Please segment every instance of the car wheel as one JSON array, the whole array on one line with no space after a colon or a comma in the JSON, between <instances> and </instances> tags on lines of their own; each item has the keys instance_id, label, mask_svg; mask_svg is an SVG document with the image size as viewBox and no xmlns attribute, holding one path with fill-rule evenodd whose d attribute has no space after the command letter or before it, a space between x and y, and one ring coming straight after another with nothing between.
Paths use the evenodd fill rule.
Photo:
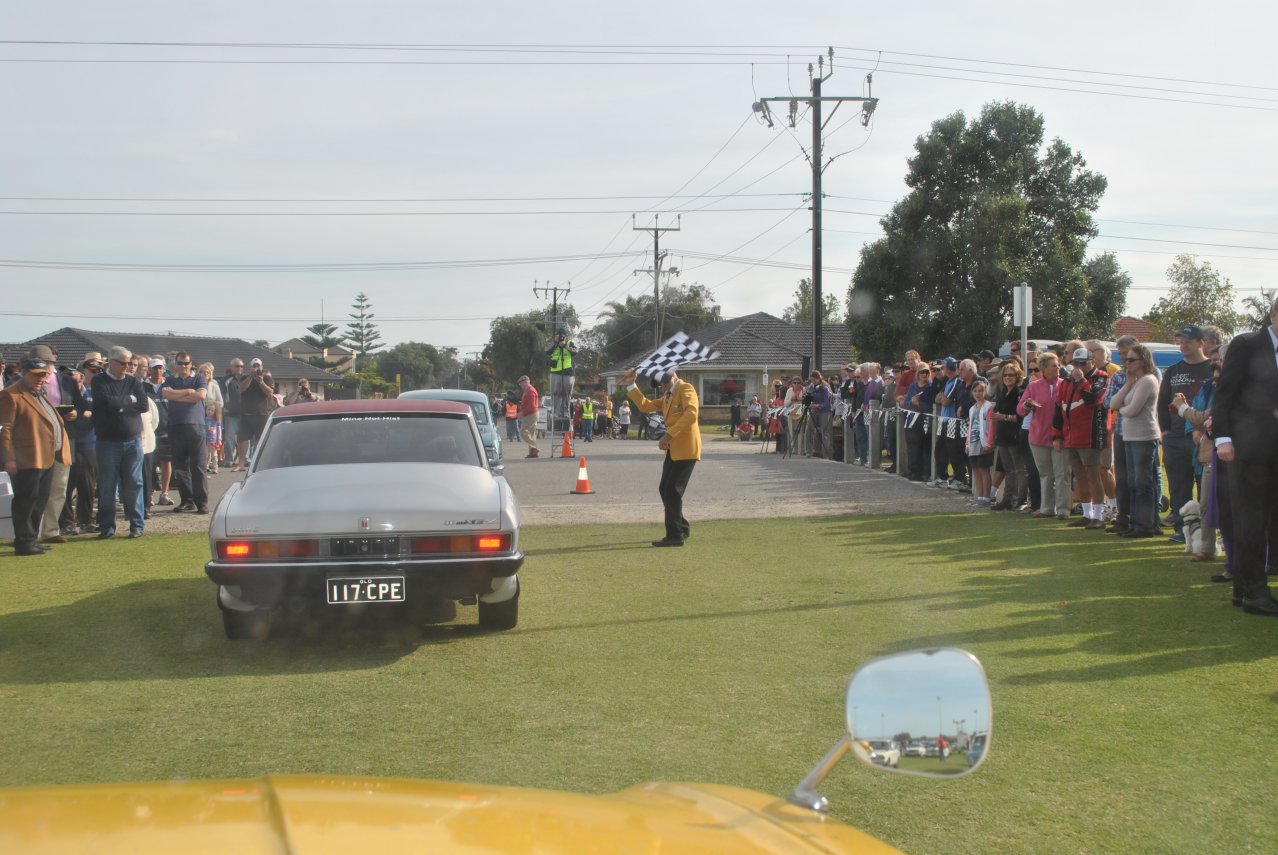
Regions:
<instances>
[{"instance_id":1,"label":"car wheel","mask_svg":"<svg viewBox=\"0 0 1278 855\"><path fill-rule=\"evenodd\" d=\"M232 609L222 608L222 615L225 634L229 640L264 640L270 636L270 612L266 610L238 611Z\"/></svg>"},{"instance_id":2,"label":"car wheel","mask_svg":"<svg viewBox=\"0 0 1278 855\"><path fill-rule=\"evenodd\" d=\"M479 625L481 629L492 630L507 630L512 629L517 625L519 600L520 596L518 588L515 595L509 599L498 603L486 603L481 599L478 603L478 609Z\"/></svg>"}]
</instances>

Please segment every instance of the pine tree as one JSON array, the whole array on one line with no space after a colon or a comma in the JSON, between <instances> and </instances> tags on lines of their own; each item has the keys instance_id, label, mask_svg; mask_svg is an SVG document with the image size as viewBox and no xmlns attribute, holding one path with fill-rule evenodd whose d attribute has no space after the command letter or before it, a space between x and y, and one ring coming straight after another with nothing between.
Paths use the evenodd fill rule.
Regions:
<instances>
[{"instance_id":1,"label":"pine tree","mask_svg":"<svg viewBox=\"0 0 1278 855\"><path fill-rule=\"evenodd\" d=\"M352 307L355 311L349 315L352 320L347 326L347 330L343 337L346 344L355 352L356 371L361 371L366 367L368 355L384 346L378 328L371 322L375 316L371 311L371 302L364 292L359 292Z\"/></svg>"}]
</instances>

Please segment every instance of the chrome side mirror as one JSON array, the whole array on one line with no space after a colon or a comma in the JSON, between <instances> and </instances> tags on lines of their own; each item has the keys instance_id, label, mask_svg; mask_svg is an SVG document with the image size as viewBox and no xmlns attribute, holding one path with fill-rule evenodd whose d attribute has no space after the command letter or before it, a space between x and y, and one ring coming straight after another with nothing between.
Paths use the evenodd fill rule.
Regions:
<instances>
[{"instance_id":1,"label":"chrome side mirror","mask_svg":"<svg viewBox=\"0 0 1278 855\"><path fill-rule=\"evenodd\" d=\"M848 751L869 767L927 777L956 778L973 771L987 755L992 727L992 704L983 667L973 655L958 648L936 648L880 657L858 668L849 684L846 701L847 732L794 789L788 801L821 813L829 810L829 802L815 791Z\"/></svg>"},{"instance_id":2,"label":"chrome side mirror","mask_svg":"<svg viewBox=\"0 0 1278 855\"><path fill-rule=\"evenodd\" d=\"M852 738L852 751L861 762L871 767L930 777L956 777L969 773L985 758L992 728L992 707L987 680L981 663L970 653L953 647L886 656L867 663L855 673L849 685L846 707L848 731Z\"/></svg>"}]
</instances>

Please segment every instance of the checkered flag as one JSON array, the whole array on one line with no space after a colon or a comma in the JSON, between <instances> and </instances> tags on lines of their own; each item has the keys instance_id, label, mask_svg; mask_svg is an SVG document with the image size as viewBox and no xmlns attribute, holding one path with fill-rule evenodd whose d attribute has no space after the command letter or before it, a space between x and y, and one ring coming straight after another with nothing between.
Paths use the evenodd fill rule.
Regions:
<instances>
[{"instance_id":1,"label":"checkered flag","mask_svg":"<svg viewBox=\"0 0 1278 855\"><path fill-rule=\"evenodd\" d=\"M654 353L639 363L635 370L637 374L646 375L659 382L663 381L680 365L717 359L720 354L713 348L699 343L682 332L678 332L668 340Z\"/></svg>"}]
</instances>

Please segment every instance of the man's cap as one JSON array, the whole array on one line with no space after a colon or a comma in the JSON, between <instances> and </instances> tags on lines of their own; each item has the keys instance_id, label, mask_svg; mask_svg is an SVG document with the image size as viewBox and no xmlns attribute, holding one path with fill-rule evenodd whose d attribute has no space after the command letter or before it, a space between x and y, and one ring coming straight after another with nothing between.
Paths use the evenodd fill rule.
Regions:
<instances>
[{"instance_id":1,"label":"man's cap","mask_svg":"<svg viewBox=\"0 0 1278 855\"><path fill-rule=\"evenodd\" d=\"M250 360L250 365L262 365L262 359L255 357Z\"/></svg>"},{"instance_id":2,"label":"man's cap","mask_svg":"<svg viewBox=\"0 0 1278 855\"><path fill-rule=\"evenodd\" d=\"M85 353L81 361L81 366L88 365L93 365L100 367L104 364L104 360L100 352L96 351L90 351Z\"/></svg>"},{"instance_id":3,"label":"man's cap","mask_svg":"<svg viewBox=\"0 0 1278 855\"><path fill-rule=\"evenodd\" d=\"M1077 363L1085 363L1090 362L1090 354L1086 347L1079 347L1073 353L1072 362Z\"/></svg>"},{"instance_id":4,"label":"man's cap","mask_svg":"<svg viewBox=\"0 0 1278 855\"><path fill-rule=\"evenodd\" d=\"M164 368L165 366L165 362L163 358L155 357L150 359L148 363L148 368L157 368L155 367Z\"/></svg>"},{"instance_id":5,"label":"man's cap","mask_svg":"<svg viewBox=\"0 0 1278 855\"><path fill-rule=\"evenodd\" d=\"M953 357L946 357L943 361L943 365L945 369L953 370L957 369L958 365L957 360Z\"/></svg>"},{"instance_id":6,"label":"man's cap","mask_svg":"<svg viewBox=\"0 0 1278 855\"><path fill-rule=\"evenodd\" d=\"M1202 327L1195 325L1188 325L1175 334L1180 337L1189 339L1202 340L1206 337Z\"/></svg>"},{"instance_id":7,"label":"man's cap","mask_svg":"<svg viewBox=\"0 0 1278 855\"><path fill-rule=\"evenodd\" d=\"M45 374L51 372L52 366L50 361L29 356L22 360L20 366L21 370L34 373Z\"/></svg>"},{"instance_id":8,"label":"man's cap","mask_svg":"<svg viewBox=\"0 0 1278 855\"><path fill-rule=\"evenodd\" d=\"M55 359L54 353L48 345L38 344L33 346L27 356L28 359L37 360L52 363Z\"/></svg>"},{"instance_id":9,"label":"man's cap","mask_svg":"<svg viewBox=\"0 0 1278 855\"><path fill-rule=\"evenodd\" d=\"M981 351L978 358L981 359L989 359L991 360L995 358L995 355L993 351L987 349Z\"/></svg>"}]
</instances>

